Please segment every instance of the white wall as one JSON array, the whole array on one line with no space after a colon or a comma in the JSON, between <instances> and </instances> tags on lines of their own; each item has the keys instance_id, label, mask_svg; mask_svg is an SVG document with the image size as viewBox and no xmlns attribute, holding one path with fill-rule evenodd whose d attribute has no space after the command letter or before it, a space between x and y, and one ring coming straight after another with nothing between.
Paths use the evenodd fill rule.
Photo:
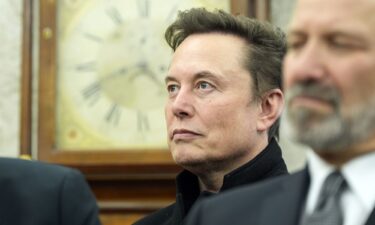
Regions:
<instances>
[{"instance_id":1,"label":"white wall","mask_svg":"<svg viewBox=\"0 0 375 225\"><path fill-rule=\"evenodd\" d=\"M20 82L21 47L22 14L22 0L0 0L0 46L1 44L0 51L0 156L17 156L19 152L19 128Z\"/></svg>"}]
</instances>

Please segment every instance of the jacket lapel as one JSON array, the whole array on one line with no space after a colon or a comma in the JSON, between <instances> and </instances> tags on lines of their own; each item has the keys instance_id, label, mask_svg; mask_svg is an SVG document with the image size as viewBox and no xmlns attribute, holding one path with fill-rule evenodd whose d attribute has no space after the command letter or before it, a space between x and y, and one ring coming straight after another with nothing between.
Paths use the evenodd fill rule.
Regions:
<instances>
[{"instance_id":1,"label":"jacket lapel","mask_svg":"<svg viewBox=\"0 0 375 225\"><path fill-rule=\"evenodd\" d=\"M368 220L367 221L365 225L375 225L375 208L370 215Z\"/></svg>"},{"instance_id":2,"label":"jacket lapel","mask_svg":"<svg viewBox=\"0 0 375 225\"><path fill-rule=\"evenodd\" d=\"M297 173L284 178L280 185L274 188L280 190L274 192L263 202L262 207L259 224L261 225L280 224L296 225L298 224L305 199L305 195L307 191L309 183L309 178L308 173L306 167L305 169Z\"/></svg>"}]
</instances>

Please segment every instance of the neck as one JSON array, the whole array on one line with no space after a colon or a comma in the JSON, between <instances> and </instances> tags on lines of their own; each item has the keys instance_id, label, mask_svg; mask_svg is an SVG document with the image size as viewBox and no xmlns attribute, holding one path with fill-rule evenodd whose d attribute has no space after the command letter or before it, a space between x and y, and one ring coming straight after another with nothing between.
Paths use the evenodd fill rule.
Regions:
<instances>
[{"instance_id":1,"label":"neck","mask_svg":"<svg viewBox=\"0 0 375 225\"><path fill-rule=\"evenodd\" d=\"M243 152L235 157L223 159L219 162L213 163L206 163L199 167L195 165L194 167L188 168L184 168L189 170L193 173L198 176L201 191L219 192L223 184L224 176L234 170L240 167L248 162L258 155L263 149L265 149L268 144L267 138L260 141L256 141L253 147L247 151Z\"/></svg>"},{"instance_id":2,"label":"neck","mask_svg":"<svg viewBox=\"0 0 375 225\"><path fill-rule=\"evenodd\" d=\"M212 192L216 193L219 192L223 184L223 179L225 174L217 173L208 173L210 174L205 173L207 174L198 175L198 177L200 188L201 191L205 191Z\"/></svg>"}]
</instances>

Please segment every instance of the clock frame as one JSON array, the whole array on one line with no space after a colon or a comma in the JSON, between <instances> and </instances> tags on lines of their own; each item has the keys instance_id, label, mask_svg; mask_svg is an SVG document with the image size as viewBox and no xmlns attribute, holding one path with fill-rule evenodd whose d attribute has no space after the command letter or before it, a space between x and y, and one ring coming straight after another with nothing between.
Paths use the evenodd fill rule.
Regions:
<instances>
[{"instance_id":1,"label":"clock frame","mask_svg":"<svg viewBox=\"0 0 375 225\"><path fill-rule=\"evenodd\" d=\"M52 0L41 0L39 4L39 99L38 139L38 159L45 161L62 164L75 167L80 169L88 175L122 174L146 174L152 176L156 176L160 175L173 177L180 170L174 163L169 152L165 149L141 150L119 150L107 149L99 151L95 151L75 149L67 151L63 149L58 149L56 142L56 93L57 95L56 84L57 80L56 73L57 38L56 37L57 26L56 15L56 1ZM232 12L238 14L255 14L251 11L257 12L261 10L247 10L250 9L256 9L263 6L259 2L265 1L248 1L230 0ZM265 13L256 13L264 17ZM106 167L111 167L110 170L102 169Z\"/></svg>"}]
</instances>

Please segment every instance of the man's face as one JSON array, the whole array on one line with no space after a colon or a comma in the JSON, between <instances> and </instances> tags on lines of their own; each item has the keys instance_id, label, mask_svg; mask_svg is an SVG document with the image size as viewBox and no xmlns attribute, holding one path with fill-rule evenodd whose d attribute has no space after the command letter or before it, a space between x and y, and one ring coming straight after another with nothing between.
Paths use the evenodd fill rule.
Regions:
<instances>
[{"instance_id":1,"label":"man's face","mask_svg":"<svg viewBox=\"0 0 375 225\"><path fill-rule=\"evenodd\" d=\"M289 49L284 60L284 85L287 98L287 122L290 128L291 135L297 140L309 145L317 151L326 152L334 152L352 147L367 139L375 139L375 12L375 0L299 0L289 29L288 38Z\"/></svg>"},{"instance_id":2,"label":"man's face","mask_svg":"<svg viewBox=\"0 0 375 225\"><path fill-rule=\"evenodd\" d=\"M252 83L249 72L244 67L244 61L246 45L244 40L235 36L216 33L200 34L191 35L183 41L174 54L166 79L166 83L169 94L169 98L165 108L168 133L168 143L173 157L176 163L192 170L216 169L221 170L228 165L233 166L244 160L251 154L251 150L257 143L257 132L256 123L258 110L251 91Z\"/></svg>"}]
</instances>

